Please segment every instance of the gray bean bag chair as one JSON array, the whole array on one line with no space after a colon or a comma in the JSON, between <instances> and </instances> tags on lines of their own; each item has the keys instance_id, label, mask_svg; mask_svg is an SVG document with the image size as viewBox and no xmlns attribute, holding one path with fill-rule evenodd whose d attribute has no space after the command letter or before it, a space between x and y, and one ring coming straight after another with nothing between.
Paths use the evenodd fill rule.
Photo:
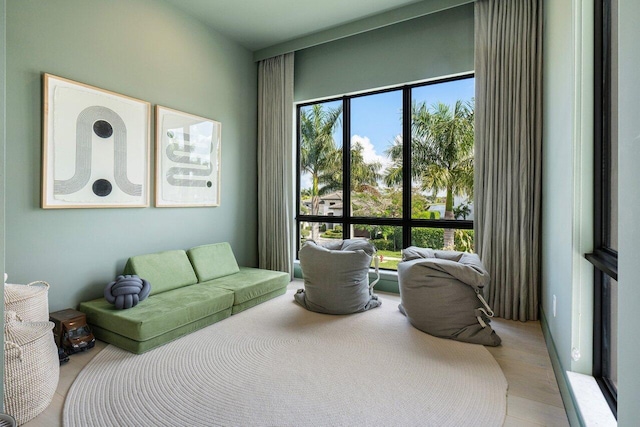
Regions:
<instances>
[{"instance_id":1,"label":"gray bean bag chair","mask_svg":"<svg viewBox=\"0 0 640 427\"><path fill-rule=\"evenodd\" d=\"M374 246L365 239L349 239L344 241L332 242L323 247L312 241L306 242L299 252L299 258L304 280L304 289L300 289L294 296L296 302L307 309L316 312L330 314L347 314L365 311L380 306L381 302L373 292L373 288L378 281L379 277L369 285L369 269L376 250Z\"/></svg>"},{"instance_id":2,"label":"gray bean bag chair","mask_svg":"<svg viewBox=\"0 0 640 427\"><path fill-rule=\"evenodd\" d=\"M490 346L498 346L502 341L489 325L493 313L483 297L483 289L489 282L489 276L477 255L462 252L444 251L412 247L403 250L403 261L398 264L398 277L401 300L399 308L414 327L434 336Z\"/></svg>"}]
</instances>

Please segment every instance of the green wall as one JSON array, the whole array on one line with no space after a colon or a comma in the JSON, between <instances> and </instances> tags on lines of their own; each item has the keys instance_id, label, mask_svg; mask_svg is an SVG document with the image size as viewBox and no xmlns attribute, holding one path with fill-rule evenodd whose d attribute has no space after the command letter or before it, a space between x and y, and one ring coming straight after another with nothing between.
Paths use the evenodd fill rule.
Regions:
<instances>
[{"instance_id":1,"label":"green wall","mask_svg":"<svg viewBox=\"0 0 640 427\"><path fill-rule=\"evenodd\" d=\"M431 0L410 3L396 8L342 24L336 25L329 24L328 28L291 40L286 41L254 51L254 60L257 61L286 53L298 51L318 45L363 33L427 15L443 11L447 9L474 2L474 0ZM273 31L279 31L274 26Z\"/></svg>"},{"instance_id":2,"label":"green wall","mask_svg":"<svg viewBox=\"0 0 640 427\"><path fill-rule=\"evenodd\" d=\"M545 0L544 5L543 85L543 125L542 254L542 286L541 305L542 323L555 372L571 425L578 425L581 416L576 410L570 386L567 381L566 370L591 375L593 350L593 268L583 256L593 250L593 5L593 0L575 2L571 0Z\"/></svg>"},{"instance_id":3,"label":"green wall","mask_svg":"<svg viewBox=\"0 0 640 427\"><path fill-rule=\"evenodd\" d=\"M474 70L474 38L473 3L447 10L295 52L295 101L303 101L427 79Z\"/></svg>"},{"instance_id":4,"label":"green wall","mask_svg":"<svg viewBox=\"0 0 640 427\"><path fill-rule=\"evenodd\" d=\"M640 14L640 3L635 0L619 0L618 26L619 32L618 69L619 99L618 103L619 179L618 192L619 196L619 257L618 261L619 295L619 350L618 425L622 427L638 425L640 417L640 369L637 364L640 359L640 343L637 325L640 323L640 312L637 307L640 302L640 283L638 279L638 267L640 232L638 217L640 210L640 194L638 190L640 175L638 168L640 163L640 107L637 102L640 97L640 84L638 80L638 71L640 67L640 52L637 47L637 41L640 37L640 31L637 21Z\"/></svg>"},{"instance_id":5,"label":"green wall","mask_svg":"<svg viewBox=\"0 0 640 427\"><path fill-rule=\"evenodd\" d=\"M583 255L593 249L592 235L593 187L593 1L545 0L544 87L544 115L543 212L543 292L542 305L545 323L552 341L548 346L553 360L555 355L561 366L557 372L566 404L571 392L563 388L564 370L591 374L593 309L593 268L585 262ZM640 343L638 336L640 289L637 278L638 243L640 239L640 226L637 218L640 211L640 194L637 189L640 178L640 128L638 99L640 94L637 72L640 67L640 53L636 46L640 33L636 20L640 13L640 4L635 0L619 0L618 91L618 191L619 197L618 216L619 253L618 266L619 291L618 302L618 426L636 426L640 417L640 368ZM582 354L579 360L572 359L571 352L575 347ZM557 315L553 317L552 296L557 297ZM576 414L569 411L570 420L577 424Z\"/></svg>"},{"instance_id":6,"label":"green wall","mask_svg":"<svg viewBox=\"0 0 640 427\"><path fill-rule=\"evenodd\" d=\"M0 273L5 272L5 236L5 222L4 218L5 206L4 200L5 188L5 132L6 128L5 117L6 105L5 98L6 86L5 88L6 56L6 0L0 0ZM4 291L0 297L0 330L4 331ZM4 378L4 351L0 357L0 378ZM4 333L0 333L0 345L4 349ZM3 381L0 385L0 397L3 397ZM0 407L3 411L3 402Z\"/></svg>"},{"instance_id":7,"label":"green wall","mask_svg":"<svg viewBox=\"0 0 640 427\"><path fill-rule=\"evenodd\" d=\"M543 152L542 229L542 309L563 369L591 375L592 357L593 268L583 255L593 250L593 29L593 1L587 0L578 4L569 0L546 0L544 7L543 88ZM571 358L574 349L580 353L580 357ZM554 295L556 300L556 314L553 309ZM575 22L570 26L572 15Z\"/></svg>"},{"instance_id":8,"label":"green wall","mask_svg":"<svg viewBox=\"0 0 640 427\"><path fill-rule=\"evenodd\" d=\"M40 279L50 282L50 310L73 307L80 301L101 296L103 287L121 271L127 258L133 255L223 241L230 241L240 264L254 266L257 261L257 178L256 163L257 69L249 51L161 1L151 0L110 0L9 0L7 6L7 105L12 106L7 110L6 261L11 283L23 283ZM43 71L158 104L221 121L222 128L221 206L216 208L157 208L40 210L41 165L42 76Z\"/></svg>"}]
</instances>

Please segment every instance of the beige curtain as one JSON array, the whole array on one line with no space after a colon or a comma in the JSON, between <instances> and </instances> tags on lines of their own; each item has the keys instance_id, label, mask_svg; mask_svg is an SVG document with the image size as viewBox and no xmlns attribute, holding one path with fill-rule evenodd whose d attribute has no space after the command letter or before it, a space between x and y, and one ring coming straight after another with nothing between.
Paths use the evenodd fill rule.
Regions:
<instances>
[{"instance_id":1,"label":"beige curtain","mask_svg":"<svg viewBox=\"0 0 640 427\"><path fill-rule=\"evenodd\" d=\"M475 141L475 247L492 278L487 299L498 316L508 319L534 320L538 318L540 263L542 109L542 0L478 0L475 4L475 78L476 82Z\"/></svg>"},{"instance_id":2,"label":"beige curtain","mask_svg":"<svg viewBox=\"0 0 640 427\"><path fill-rule=\"evenodd\" d=\"M293 218L293 85L294 54L292 53L260 61L258 71L258 251L260 268L288 272L293 278L291 241Z\"/></svg>"}]
</instances>

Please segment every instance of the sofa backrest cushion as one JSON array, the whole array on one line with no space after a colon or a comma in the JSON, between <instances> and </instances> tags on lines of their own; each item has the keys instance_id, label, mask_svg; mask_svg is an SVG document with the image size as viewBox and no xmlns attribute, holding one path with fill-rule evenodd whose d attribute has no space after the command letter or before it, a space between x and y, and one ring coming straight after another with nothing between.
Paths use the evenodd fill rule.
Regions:
<instances>
[{"instance_id":1,"label":"sofa backrest cushion","mask_svg":"<svg viewBox=\"0 0 640 427\"><path fill-rule=\"evenodd\" d=\"M240 270L231 247L229 243L225 242L194 247L186 252L200 282L212 280L239 272Z\"/></svg>"},{"instance_id":2,"label":"sofa backrest cushion","mask_svg":"<svg viewBox=\"0 0 640 427\"><path fill-rule=\"evenodd\" d=\"M126 263L124 274L134 274L148 281L151 286L151 290L150 295L158 294L164 292L197 283L197 278L195 273L184 250L173 250L168 251L131 257Z\"/></svg>"}]
</instances>

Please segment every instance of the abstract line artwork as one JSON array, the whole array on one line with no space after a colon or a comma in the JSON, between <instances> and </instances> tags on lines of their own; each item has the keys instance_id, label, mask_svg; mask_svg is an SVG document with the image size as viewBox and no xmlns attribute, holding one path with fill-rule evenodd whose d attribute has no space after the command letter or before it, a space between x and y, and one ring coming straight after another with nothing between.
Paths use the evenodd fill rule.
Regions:
<instances>
[{"instance_id":1,"label":"abstract line artwork","mask_svg":"<svg viewBox=\"0 0 640 427\"><path fill-rule=\"evenodd\" d=\"M220 200L220 164L221 142L221 124L213 120L185 113L156 105L156 207L172 207L219 206Z\"/></svg>"},{"instance_id":2,"label":"abstract line artwork","mask_svg":"<svg viewBox=\"0 0 640 427\"><path fill-rule=\"evenodd\" d=\"M51 75L44 74L43 168L42 208L148 207L149 194L148 187L149 163L149 130L150 108L149 103Z\"/></svg>"}]
</instances>

